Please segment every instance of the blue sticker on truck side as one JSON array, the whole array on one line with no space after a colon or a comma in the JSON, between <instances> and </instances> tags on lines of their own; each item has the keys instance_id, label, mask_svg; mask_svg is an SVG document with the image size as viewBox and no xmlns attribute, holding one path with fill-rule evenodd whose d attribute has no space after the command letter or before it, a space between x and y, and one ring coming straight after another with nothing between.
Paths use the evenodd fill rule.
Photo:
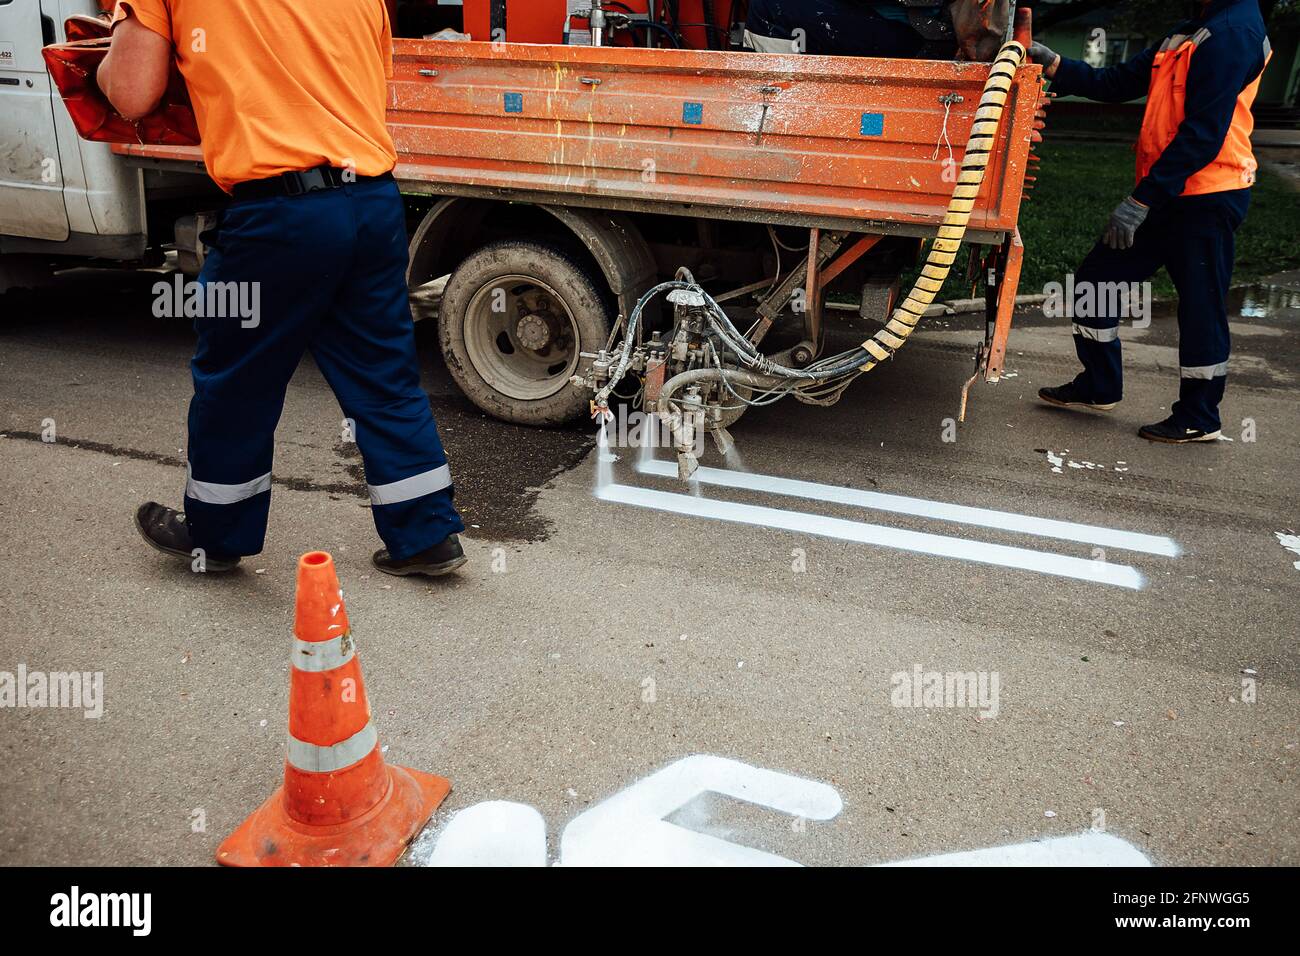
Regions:
<instances>
[{"instance_id":1,"label":"blue sticker on truck side","mask_svg":"<svg viewBox=\"0 0 1300 956\"><path fill-rule=\"evenodd\" d=\"M683 109L683 122L692 125L701 125L703 121L703 103L695 102L685 102Z\"/></svg>"},{"instance_id":2,"label":"blue sticker on truck side","mask_svg":"<svg viewBox=\"0 0 1300 956\"><path fill-rule=\"evenodd\" d=\"M506 113L523 113L523 94L516 92L508 92L504 94L504 108Z\"/></svg>"},{"instance_id":3,"label":"blue sticker on truck side","mask_svg":"<svg viewBox=\"0 0 1300 956\"><path fill-rule=\"evenodd\" d=\"M861 135L866 136L879 136L883 135L884 127L884 114L880 113L863 113L861 123Z\"/></svg>"}]
</instances>

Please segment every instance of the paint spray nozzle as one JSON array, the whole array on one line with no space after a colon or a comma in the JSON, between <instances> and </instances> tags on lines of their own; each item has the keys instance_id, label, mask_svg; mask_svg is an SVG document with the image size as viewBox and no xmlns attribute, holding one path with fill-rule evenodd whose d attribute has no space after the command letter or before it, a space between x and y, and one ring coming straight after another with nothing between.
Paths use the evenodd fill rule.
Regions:
<instances>
[{"instance_id":1,"label":"paint spray nozzle","mask_svg":"<svg viewBox=\"0 0 1300 956\"><path fill-rule=\"evenodd\" d=\"M698 459L692 452L686 451L679 451L677 455L678 467L678 478L683 481L691 479L699 467L699 463Z\"/></svg>"}]
</instances>

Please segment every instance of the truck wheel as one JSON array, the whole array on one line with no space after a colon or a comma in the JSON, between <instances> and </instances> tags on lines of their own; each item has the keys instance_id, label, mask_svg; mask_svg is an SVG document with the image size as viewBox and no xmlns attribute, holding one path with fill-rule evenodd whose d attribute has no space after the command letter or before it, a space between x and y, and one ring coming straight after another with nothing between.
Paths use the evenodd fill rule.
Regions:
<instances>
[{"instance_id":1,"label":"truck wheel","mask_svg":"<svg viewBox=\"0 0 1300 956\"><path fill-rule=\"evenodd\" d=\"M439 315L439 334L442 351L451 374L466 396L481 409L505 421L529 425L554 425L566 423L587 410L590 396L568 381L580 368L582 351L596 352L605 346L611 329L611 310L590 271L556 246L535 242L508 241L491 244L473 253L455 270L447 284Z\"/></svg>"},{"instance_id":2,"label":"truck wheel","mask_svg":"<svg viewBox=\"0 0 1300 956\"><path fill-rule=\"evenodd\" d=\"M723 411L720 422L721 426L729 429L739 421L750 408L744 404L734 395L724 389L721 401L727 408ZM746 399L752 398L752 389L742 385L732 385L733 388L738 395Z\"/></svg>"}]
</instances>

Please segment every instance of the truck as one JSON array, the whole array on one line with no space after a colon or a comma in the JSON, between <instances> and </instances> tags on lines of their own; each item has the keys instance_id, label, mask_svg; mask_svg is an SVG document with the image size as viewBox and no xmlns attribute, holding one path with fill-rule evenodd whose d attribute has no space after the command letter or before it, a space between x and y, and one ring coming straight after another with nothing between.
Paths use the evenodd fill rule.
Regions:
<instances>
[{"instance_id":1,"label":"truck","mask_svg":"<svg viewBox=\"0 0 1300 956\"><path fill-rule=\"evenodd\" d=\"M699 30L699 48L665 40L631 14L605 16L600 4L554 19L556 34L530 14L528 43L510 34L509 9L498 0L468 0L450 38L396 37L387 116L400 159L394 173L409 206L411 295L437 301L438 342L454 380L475 405L497 418L528 425L557 425L603 409L611 394L652 406L666 378L707 361L729 368L803 370L825 367L829 302L887 326L904 306L900 278L943 244L975 124L987 141L961 235L971 251L961 267L986 294L986 330L975 351L975 378L996 382L1002 370L1023 249L1017 228L1042 98L1041 72L1028 64L780 54L736 50L731 22ZM21 283L25 270L78 261L154 266L168 257L185 273L202 268L204 232L225 197L206 177L199 147L91 143L78 139L41 62L40 45L60 42L63 16L95 11L92 0L21 0L0 5L0 160L0 272ZM725 375L690 390L709 430L724 429L769 388L763 377L734 388ZM1006 74L994 125L985 98L998 68ZM707 318L719 312L747 327L740 342ZM588 28L586 44L571 42L575 26ZM656 289L668 297L653 307L646 299Z\"/></svg>"}]
</instances>

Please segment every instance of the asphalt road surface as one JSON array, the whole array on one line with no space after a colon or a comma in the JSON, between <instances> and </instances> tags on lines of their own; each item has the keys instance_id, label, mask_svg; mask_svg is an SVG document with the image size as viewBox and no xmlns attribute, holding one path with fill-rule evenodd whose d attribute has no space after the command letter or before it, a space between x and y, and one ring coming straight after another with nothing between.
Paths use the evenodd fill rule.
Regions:
<instances>
[{"instance_id":1,"label":"asphalt road surface","mask_svg":"<svg viewBox=\"0 0 1300 956\"><path fill-rule=\"evenodd\" d=\"M341 415L323 380L309 362L291 388L279 432L269 547L232 576L197 575L143 546L130 522L133 509L147 498L177 504L183 487L190 331L183 321L152 318L149 287L156 276L85 272L66 277L55 292L0 297L0 672L99 671L104 711L0 707L0 862L29 864L209 864L218 843L276 787L281 772L296 557L311 548L334 554L388 760L443 774L455 788L408 862L438 858L439 840L459 810L458 846L534 847L536 862L655 852L634 828L661 815L701 847L742 846L801 863L864 865L1088 834L1111 837L1156 864L1300 864L1300 285L1294 283L1235 297L1235 355L1225 408L1225 441L1193 447L1154 446L1134 433L1166 414L1178 383L1174 320L1124 331L1128 377L1125 403L1107 416L1068 413L1040 406L1035 391L1073 374L1067 326L1025 315L1012 337L1008 372L998 386L977 385L966 424L946 422L954 416L979 331L974 316L928 324L894 362L856 383L832 409L788 403L752 412L734 430L743 464L709 453L718 481L758 487L684 486L637 470L637 453L616 447L602 498L592 429L535 432L480 415L457 393L437 357L432 328L421 328L425 380L457 478L472 561L459 575L431 583L375 573L367 561L377 545L356 448L341 440ZM925 694L933 675L974 674L985 695ZM694 754L727 759L685 764L701 773L682 784L654 773ZM804 497L743 474L802 480ZM825 485L920 500L849 499ZM1054 519L1106 530L1061 528L1027 519ZM1012 515L941 511L962 504Z\"/></svg>"}]
</instances>

